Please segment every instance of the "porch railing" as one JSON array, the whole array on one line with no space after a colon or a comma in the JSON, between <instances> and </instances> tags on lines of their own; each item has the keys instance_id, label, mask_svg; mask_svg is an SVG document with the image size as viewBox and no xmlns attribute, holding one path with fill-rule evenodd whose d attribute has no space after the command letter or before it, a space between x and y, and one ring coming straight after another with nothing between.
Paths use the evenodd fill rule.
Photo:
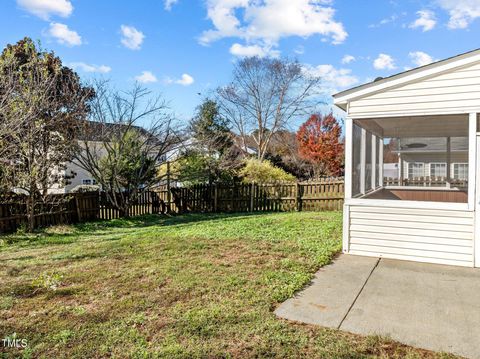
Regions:
<instances>
[{"instance_id":1,"label":"porch railing","mask_svg":"<svg viewBox=\"0 0 480 359\"><path fill-rule=\"evenodd\" d=\"M448 182L446 177L425 176L427 177L418 177L402 179L390 177L384 177L384 186L408 186L441 187L446 187ZM450 179L450 187L456 187L461 188L468 187L468 181L460 179Z\"/></svg>"}]
</instances>

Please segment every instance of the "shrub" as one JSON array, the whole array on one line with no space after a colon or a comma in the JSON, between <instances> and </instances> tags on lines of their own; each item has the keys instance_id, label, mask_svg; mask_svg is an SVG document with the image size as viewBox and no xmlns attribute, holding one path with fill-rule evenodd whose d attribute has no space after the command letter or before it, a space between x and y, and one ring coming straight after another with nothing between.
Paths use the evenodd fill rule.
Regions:
<instances>
[{"instance_id":1,"label":"shrub","mask_svg":"<svg viewBox=\"0 0 480 359\"><path fill-rule=\"evenodd\" d=\"M239 174L242 178L243 182L249 183L254 182L260 183L275 182L283 181L284 182L292 182L296 181L296 178L282 169L273 165L270 161L266 160L261 161L257 159L252 159L245 160L245 167L240 170Z\"/></svg>"},{"instance_id":2,"label":"shrub","mask_svg":"<svg viewBox=\"0 0 480 359\"><path fill-rule=\"evenodd\" d=\"M170 164L170 178L171 180L180 182L185 185L190 185L220 182L232 182L235 178L235 170L222 158L213 156L194 150L192 150L185 153L178 159ZM167 165L163 164L158 171L158 177L165 181L167 174Z\"/></svg>"},{"instance_id":3,"label":"shrub","mask_svg":"<svg viewBox=\"0 0 480 359\"><path fill-rule=\"evenodd\" d=\"M98 185L79 185L75 187L69 192L74 193L83 193L94 192L98 192L100 189Z\"/></svg>"}]
</instances>

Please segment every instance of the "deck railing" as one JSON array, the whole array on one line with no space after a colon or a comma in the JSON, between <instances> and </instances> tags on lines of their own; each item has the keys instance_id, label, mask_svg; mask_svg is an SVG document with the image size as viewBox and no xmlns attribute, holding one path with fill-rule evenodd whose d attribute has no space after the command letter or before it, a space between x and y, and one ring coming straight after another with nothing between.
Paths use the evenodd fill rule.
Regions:
<instances>
[{"instance_id":1,"label":"deck railing","mask_svg":"<svg viewBox=\"0 0 480 359\"><path fill-rule=\"evenodd\" d=\"M408 186L441 187L446 187L448 182L446 177L439 177L431 176L433 177L425 176L427 177L422 177L406 178L401 180L397 177L384 177L384 186ZM450 186L453 187L463 188L468 187L468 181L459 179L450 179Z\"/></svg>"}]
</instances>

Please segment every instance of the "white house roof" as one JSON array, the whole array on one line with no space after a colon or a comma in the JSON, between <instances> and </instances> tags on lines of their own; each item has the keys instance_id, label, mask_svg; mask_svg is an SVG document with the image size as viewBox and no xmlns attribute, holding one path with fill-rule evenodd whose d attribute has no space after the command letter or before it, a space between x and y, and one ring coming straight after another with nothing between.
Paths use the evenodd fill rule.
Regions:
<instances>
[{"instance_id":1,"label":"white house roof","mask_svg":"<svg viewBox=\"0 0 480 359\"><path fill-rule=\"evenodd\" d=\"M423 66L399 73L388 77L376 79L375 81L364 84L338 93L333 95L335 105L346 111L348 102L352 100L394 87L407 84L416 81L420 79L438 74L454 69L469 65L480 61L480 49L477 49Z\"/></svg>"}]
</instances>

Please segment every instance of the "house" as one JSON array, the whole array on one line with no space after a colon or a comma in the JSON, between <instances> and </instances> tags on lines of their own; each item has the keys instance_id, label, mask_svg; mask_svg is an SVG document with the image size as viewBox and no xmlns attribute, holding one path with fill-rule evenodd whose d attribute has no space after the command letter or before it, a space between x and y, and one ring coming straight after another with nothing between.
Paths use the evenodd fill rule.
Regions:
<instances>
[{"instance_id":1,"label":"house","mask_svg":"<svg viewBox=\"0 0 480 359\"><path fill-rule=\"evenodd\" d=\"M447 149L450 145L450 161L448 165L450 172L452 181L460 185L464 181L468 180L468 142L466 137L454 137L414 138L403 138L391 142L390 151L395 154L396 159L396 163L384 163L384 181L389 182L403 180L405 184L414 185L423 185L423 182L434 181L447 183Z\"/></svg>"},{"instance_id":2,"label":"house","mask_svg":"<svg viewBox=\"0 0 480 359\"><path fill-rule=\"evenodd\" d=\"M147 134L146 130L137 126L115 123L103 123L91 121L84 121L84 125L79 127L82 129L79 133L77 139L82 147L88 146L93 153L100 157L106 155L105 144L109 142L112 137L125 131L126 126L136 131ZM81 166L76 160L72 160L71 162L67 163L64 169L62 169L62 175L68 178L66 185L55 184L49 189L49 193L69 193L78 186L87 185L98 185L93 175ZM160 164L173 159L179 156L179 148L172 145L158 160ZM156 156L158 152L154 152L151 156Z\"/></svg>"},{"instance_id":3,"label":"house","mask_svg":"<svg viewBox=\"0 0 480 359\"><path fill-rule=\"evenodd\" d=\"M390 258L451 265L480 267L480 176L477 176L480 156L479 118L480 108L480 49L473 51L356 87L334 95L334 104L348 114L345 123L345 194L343 252L351 254ZM384 149L396 141L401 180L396 183L386 183L384 176ZM409 183L408 176L424 175L430 177L439 174L445 181L424 181L420 184Z\"/></svg>"}]
</instances>

